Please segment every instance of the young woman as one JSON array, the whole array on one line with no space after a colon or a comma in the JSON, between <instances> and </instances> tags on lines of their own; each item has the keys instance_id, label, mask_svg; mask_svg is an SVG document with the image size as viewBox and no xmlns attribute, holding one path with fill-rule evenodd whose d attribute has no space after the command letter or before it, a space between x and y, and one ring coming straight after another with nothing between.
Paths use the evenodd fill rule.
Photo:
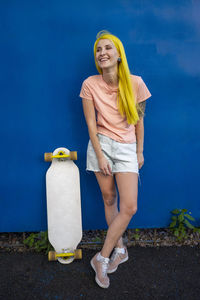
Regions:
<instances>
[{"instance_id":1,"label":"young woman","mask_svg":"<svg viewBox=\"0 0 200 300\"><path fill-rule=\"evenodd\" d=\"M105 241L102 250L93 257L91 261L91 265L96 274L95 278L98 285L103 288L108 288L110 283L107 274L112 273L117 269L118 265L128 260L128 254L127 249L123 243L122 236L128 225L132 217L137 212L138 171L144 163L143 151L144 129L143 119L145 108L145 100L151 96L151 95L145 84L140 76L131 75L129 70L124 48L121 42L117 37L106 31L102 31L97 35L97 39L94 45L94 54L96 67L100 74L88 77L83 83L80 94L82 100L84 113L90 138L87 151L87 170L93 171L95 175L101 190L104 203L106 220L108 225L108 229ZM117 184L120 201L119 205L120 209L118 212L117 201L117 192L115 183ZM113 249L113 253L110 259L109 258Z\"/></svg>"}]
</instances>

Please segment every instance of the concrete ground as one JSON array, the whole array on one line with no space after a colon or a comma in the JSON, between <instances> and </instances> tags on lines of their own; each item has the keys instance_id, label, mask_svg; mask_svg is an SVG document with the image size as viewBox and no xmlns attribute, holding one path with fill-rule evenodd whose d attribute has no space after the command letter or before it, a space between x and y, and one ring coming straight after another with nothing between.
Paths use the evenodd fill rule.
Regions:
<instances>
[{"instance_id":1,"label":"concrete ground","mask_svg":"<svg viewBox=\"0 0 200 300\"><path fill-rule=\"evenodd\" d=\"M118 269L115 273L109 275L111 283L109 289L103 289L98 286L94 279L94 272L90 265L90 260L97 250L83 249L83 259L79 261L78 260L68 265L63 265L57 262L48 262L47 257L43 254L30 253L0 252L0 299L7 300L27 300L31 299L44 300L48 299L52 300L99 299L107 299L122 300L129 299L140 300L153 299L200 300L200 250L199 246L193 247L186 246L178 247L137 247L129 247L129 260L125 263L120 265Z\"/></svg>"}]
</instances>

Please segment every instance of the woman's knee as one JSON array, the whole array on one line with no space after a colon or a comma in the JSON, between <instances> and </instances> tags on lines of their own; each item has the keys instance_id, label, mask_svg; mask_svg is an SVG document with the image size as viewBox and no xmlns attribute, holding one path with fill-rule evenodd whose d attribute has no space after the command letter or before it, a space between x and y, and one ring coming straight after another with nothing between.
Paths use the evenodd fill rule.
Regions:
<instances>
[{"instance_id":1,"label":"woman's knee","mask_svg":"<svg viewBox=\"0 0 200 300\"><path fill-rule=\"evenodd\" d=\"M104 191L106 192L102 192L102 196L104 201L104 204L107 206L111 206L115 204L116 204L117 200L117 193L112 191Z\"/></svg>"},{"instance_id":2,"label":"woman's knee","mask_svg":"<svg viewBox=\"0 0 200 300\"><path fill-rule=\"evenodd\" d=\"M137 210L137 204L133 204L131 205L124 205L121 207L120 208L120 212L122 212L122 213L127 215L127 216L131 217L136 214Z\"/></svg>"}]
</instances>

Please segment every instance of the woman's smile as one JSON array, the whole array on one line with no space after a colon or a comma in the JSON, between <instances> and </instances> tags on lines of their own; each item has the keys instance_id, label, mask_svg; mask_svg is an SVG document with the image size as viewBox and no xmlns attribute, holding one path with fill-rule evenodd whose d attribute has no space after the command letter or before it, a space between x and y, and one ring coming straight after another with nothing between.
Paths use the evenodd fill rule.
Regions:
<instances>
[{"instance_id":1,"label":"woman's smile","mask_svg":"<svg viewBox=\"0 0 200 300\"><path fill-rule=\"evenodd\" d=\"M108 61L110 59L108 58L100 58L99 61L101 62Z\"/></svg>"}]
</instances>

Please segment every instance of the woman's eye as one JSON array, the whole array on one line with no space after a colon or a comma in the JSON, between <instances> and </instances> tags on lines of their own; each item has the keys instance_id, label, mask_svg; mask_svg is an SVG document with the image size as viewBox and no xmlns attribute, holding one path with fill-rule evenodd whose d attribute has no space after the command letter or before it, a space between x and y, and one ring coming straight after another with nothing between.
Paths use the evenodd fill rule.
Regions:
<instances>
[{"instance_id":1,"label":"woman's eye","mask_svg":"<svg viewBox=\"0 0 200 300\"><path fill-rule=\"evenodd\" d=\"M105 50L109 50L113 48L109 46L105 48ZM98 52L102 49L97 49L96 52Z\"/></svg>"}]
</instances>

